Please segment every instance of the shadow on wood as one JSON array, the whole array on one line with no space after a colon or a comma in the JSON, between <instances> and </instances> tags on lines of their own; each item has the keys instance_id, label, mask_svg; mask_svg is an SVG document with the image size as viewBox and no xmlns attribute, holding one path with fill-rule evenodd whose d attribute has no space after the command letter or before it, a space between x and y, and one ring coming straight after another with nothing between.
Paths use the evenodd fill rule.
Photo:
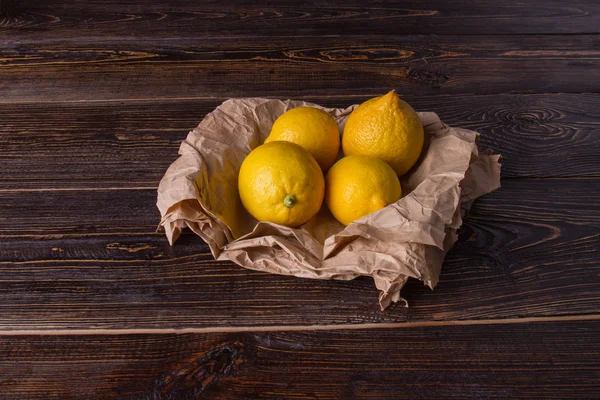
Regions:
<instances>
[{"instance_id":1,"label":"shadow on wood","mask_svg":"<svg viewBox=\"0 0 600 400\"><path fill-rule=\"evenodd\" d=\"M0 17L12 17L18 15L19 11L18 9L16 0L0 0Z\"/></svg>"}]
</instances>

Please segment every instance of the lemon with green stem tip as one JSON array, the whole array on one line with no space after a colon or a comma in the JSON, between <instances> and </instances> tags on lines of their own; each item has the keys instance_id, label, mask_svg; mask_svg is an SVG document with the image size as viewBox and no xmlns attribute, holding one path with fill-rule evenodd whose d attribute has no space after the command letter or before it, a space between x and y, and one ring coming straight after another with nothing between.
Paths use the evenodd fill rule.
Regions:
<instances>
[{"instance_id":1,"label":"lemon with green stem tip","mask_svg":"<svg viewBox=\"0 0 600 400\"><path fill-rule=\"evenodd\" d=\"M238 186L240 197L245 208L255 219L295 227L302 225L315 215L321 207L324 196L324 179L321 169L315 159L307 150L296 144L284 141L274 141L260 146L253 150L244 160L240 168L238 179Z\"/></svg>"}]
</instances>

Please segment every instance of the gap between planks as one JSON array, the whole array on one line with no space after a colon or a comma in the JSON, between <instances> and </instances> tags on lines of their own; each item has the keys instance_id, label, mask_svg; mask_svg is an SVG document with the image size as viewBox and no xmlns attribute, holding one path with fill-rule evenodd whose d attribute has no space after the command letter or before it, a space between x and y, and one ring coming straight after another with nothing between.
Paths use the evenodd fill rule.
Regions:
<instances>
[{"instance_id":1,"label":"gap between planks","mask_svg":"<svg viewBox=\"0 0 600 400\"><path fill-rule=\"evenodd\" d=\"M56 100L17 100L13 99L8 101L0 99L0 104L69 104L92 103L147 102L167 102L190 101L218 101L222 102L231 99L253 97L259 97L269 99L281 99L287 96L270 96L249 96L241 97L207 96L160 97L140 98L122 98L100 99ZM541 92L531 93L525 92L521 93L517 92L512 92L508 93L491 93L479 94L469 93L453 94L427 95L424 97L434 97L445 96L449 97L464 96L491 97L492 96L547 96L570 95L598 95L598 92ZM360 94L331 94L303 95L293 96L293 100L314 99L333 99L356 98L363 99L371 97L380 96L382 92L375 92L371 93L363 92Z\"/></svg>"},{"instance_id":2,"label":"gap between planks","mask_svg":"<svg viewBox=\"0 0 600 400\"><path fill-rule=\"evenodd\" d=\"M342 324L318 325L295 325L231 327L183 328L152 328L130 329L54 329L0 330L0 336L19 336L38 335L42 336L97 335L129 335L152 334L201 334L224 333L265 332L313 331L351 330L374 329L399 329L429 327L489 325L556 322L600 321L600 314L563 316L551 317L535 317L500 319L461 320L447 321L434 321L390 323Z\"/></svg>"},{"instance_id":3,"label":"gap between planks","mask_svg":"<svg viewBox=\"0 0 600 400\"><path fill-rule=\"evenodd\" d=\"M61 101L45 100L0 100L0 104L55 104L59 103L63 104L76 103L74 104L87 103L107 103L130 102L166 102L189 101L218 101L222 102L234 98L245 98L243 97L230 97L194 96L188 97L168 97L146 98L123 98L99 99L59 100ZM293 99L318 98L363 98L379 96L380 92L369 93L342 95L320 95L314 96L308 95L294 96ZM280 99L286 96L245 96L248 97L258 97L270 99ZM534 93L537 95L542 95L545 93ZM484 94L489 96L498 94ZM560 93L547 93L550 94L562 94ZM583 94L593 94L591 93L580 93Z\"/></svg>"},{"instance_id":4,"label":"gap between planks","mask_svg":"<svg viewBox=\"0 0 600 400\"><path fill-rule=\"evenodd\" d=\"M151 190L155 191L158 190L158 186L141 186L137 187L89 187L67 188L26 188L4 189L0 189L0 193L38 192L58 192L62 191L66 192L87 191L121 191L138 190L142 191L147 190ZM579 175L555 177L550 176L544 177L501 177L502 181L515 180L574 180L588 180L598 178L600 178L600 174L595 175Z\"/></svg>"},{"instance_id":5,"label":"gap between planks","mask_svg":"<svg viewBox=\"0 0 600 400\"><path fill-rule=\"evenodd\" d=\"M37 192L60 191L107 191L130 190L157 190L159 186L141 186L137 187L93 187L71 188L28 188L18 189L20 188L12 189L0 189L0 193L21 192Z\"/></svg>"},{"instance_id":6,"label":"gap between planks","mask_svg":"<svg viewBox=\"0 0 600 400\"><path fill-rule=\"evenodd\" d=\"M84 45L105 44L109 42L117 42L121 44L148 44L161 45L165 43L164 47L170 47L173 41L220 40L224 41L278 39L286 40L295 39L313 39L317 37L323 39L384 39L389 38L390 34L336 34L314 35L309 34L303 35L289 34L285 35L219 35L197 36L163 36L159 39L148 35L129 38L122 36L93 36L75 39L63 38L37 39L24 39L4 38L0 40L0 47L4 46L27 45L35 44L48 45L58 44L63 45ZM408 33L393 35L400 38L409 37L423 37L434 38L438 36L469 37L501 37L530 36L534 37L545 36L553 37L564 36L570 37L577 36L599 36L600 32L594 31L587 32L548 32L494 33L453 33L453 35ZM8 19L0 17L0 26Z\"/></svg>"}]
</instances>

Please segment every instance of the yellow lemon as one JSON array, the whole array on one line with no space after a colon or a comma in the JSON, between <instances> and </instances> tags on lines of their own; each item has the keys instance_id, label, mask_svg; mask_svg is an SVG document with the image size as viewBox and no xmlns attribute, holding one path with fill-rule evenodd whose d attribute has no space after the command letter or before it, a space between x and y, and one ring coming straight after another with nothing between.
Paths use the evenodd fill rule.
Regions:
<instances>
[{"instance_id":1,"label":"yellow lemon","mask_svg":"<svg viewBox=\"0 0 600 400\"><path fill-rule=\"evenodd\" d=\"M323 171L327 171L336 160L340 146L340 136L338 127L336 122L332 116L326 112L313 107L297 107L286 112L277 118L265 143L276 141L287 141L295 143L301 146L310 152L319 164Z\"/></svg>"},{"instance_id":2,"label":"yellow lemon","mask_svg":"<svg viewBox=\"0 0 600 400\"><path fill-rule=\"evenodd\" d=\"M418 116L411 106L400 99L393 89L388 94L368 100L355 109L350 115L344 128L342 140L342 147L345 155L363 155L375 157L387 162L399 176L405 174L417 161L423 148L424 136L423 127Z\"/></svg>"},{"instance_id":3,"label":"yellow lemon","mask_svg":"<svg viewBox=\"0 0 600 400\"><path fill-rule=\"evenodd\" d=\"M242 203L248 212L259 221L267 221L294 227L301 225L314 216L320 210L324 196L324 177L318 164L311 154L300 146L291 142L275 141L258 147L251 152L244 160L240 168L238 180L238 187Z\"/></svg>"},{"instance_id":4,"label":"yellow lemon","mask_svg":"<svg viewBox=\"0 0 600 400\"><path fill-rule=\"evenodd\" d=\"M366 156L348 156L339 160L328 172L326 178L326 187L325 202L336 219L345 225L376 211L400 199L401 195L401 187L398 177L393 169L385 162L375 158Z\"/></svg>"}]
</instances>

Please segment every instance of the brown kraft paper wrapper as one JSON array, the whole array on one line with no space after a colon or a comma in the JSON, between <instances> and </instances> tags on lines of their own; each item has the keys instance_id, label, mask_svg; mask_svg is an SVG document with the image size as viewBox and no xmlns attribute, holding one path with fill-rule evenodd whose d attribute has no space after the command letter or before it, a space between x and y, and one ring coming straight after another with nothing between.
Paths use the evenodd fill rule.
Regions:
<instances>
[{"instance_id":1,"label":"brown kraft paper wrapper","mask_svg":"<svg viewBox=\"0 0 600 400\"><path fill-rule=\"evenodd\" d=\"M345 227L332 216L325 205L315 217L299 228L292 228L272 223L256 221L242 206L237 187L239 166L250 151L265 141L276 118L288 110L300 106L313 106L323 109L336 119L341 133L349 115L356 105L343 109L330 109L301 101L247 98L228 100L206 116L181 145L178 159L170 166L159 185L157 205L162 215L161 224L171 246L186 226L208 243L214 257L219 260L230 260L243 267L264 272L316 279L350 280L360 276L371 276L380 292L379 302L382 309L402 299L399 292L410 277L419 279L432 289L437 284L444 257L457 239L456 232L462 222L462 217L474 199L500 187L500 156L479 152L476 142L478 135L475 131L448 127L432 112L418 113L425 130L425 144L421 158L409 173L401 178L403 196L400 200Z\"/></svg>"}]
</instances>

